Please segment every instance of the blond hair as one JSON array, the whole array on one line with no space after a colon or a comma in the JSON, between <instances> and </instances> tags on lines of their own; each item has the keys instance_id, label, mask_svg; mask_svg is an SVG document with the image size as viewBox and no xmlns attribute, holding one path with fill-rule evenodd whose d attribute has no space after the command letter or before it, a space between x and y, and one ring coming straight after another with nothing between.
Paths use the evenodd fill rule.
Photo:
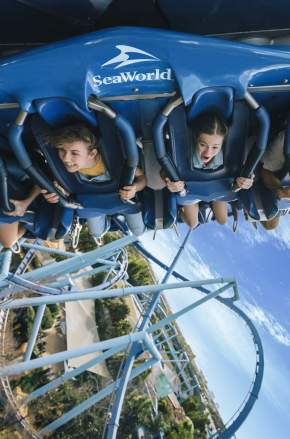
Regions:
<instances>
[{"instance_id":1,"label":"blond hair","mask_svg":"<svg viewBox=\"0 0 290 439\"><path fill-rule=\"evenodd\" d=\"M89 150L98 149L99 145L99 137L92 132L90 128L87 125L80 123L77 124L69 125L59 128L54 131L50 137L50 141L57 149L68 143L72 143L76 141L81 141L87 144Z\"/></svg>"}]
</instances>

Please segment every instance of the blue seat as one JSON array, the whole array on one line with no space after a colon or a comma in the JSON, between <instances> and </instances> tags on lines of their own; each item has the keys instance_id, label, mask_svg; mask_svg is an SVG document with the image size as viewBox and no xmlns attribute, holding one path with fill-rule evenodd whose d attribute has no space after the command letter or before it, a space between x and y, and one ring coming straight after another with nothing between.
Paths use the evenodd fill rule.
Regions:
<instances>
[{"instance_id":1,"label":"blue seat","mask_svg":"<svg viewBox=\"0 0 290 439\"><path fill-rule=\"evenodd\" d=\"M148 229L156 230L161 228L164 229L172 227L175 221L177 214L177 207L176 198L171 196L168 190L165 188L157 191L150 188L145 188L143 195L143 217L144 223Z\"/></svg>"},{"instance_id":2,"label":"blue seat","mask_svg":"<svg viewBox=\"0 0 290 439\"><path fill-rule=\"evenodd\" d=\"M209 87L199 90L194 97L190 107L186 108L182 105L178 105L171 111L164 110L162 114L156 119L154 126L155 143L156 153L166 175L173 181L183 180L186 184L187 192L186 196L177 195L177 203L181 205L197 199L207 201L218 199L230 201L237 198L236 193L232 192L232 184L237 176L249 176L255 169L266 148L269 129L269 118L266 110L261 107L255 108L254 113L259 123L259 130L257 142L247 157L245 145L248 133L251 110L248 104L244 101L234 101L234 90L229 87ZM214 111L221 115L229 123L229 131L224 148L224 163L220 168L213 170L202 170L193 167L192 163L193 145L190 125L194 123L194 119L205 111Z\"/></svg>"},{"instance_id":3,"label":"blue seat","mask_svg":"<svg viewBox=\"0 0 290 439\"><path fill-rule=\"evenodd\" d=\"M26 170L37 183L51 192L57 192L52 184L52 179L58 181L63 188L73 196L73 200L65 200L62 208L71 210L80 218L90 218L101 214L134 213L139 212L141 208L140 203L131 204L123 202L118 195L118 189L133 182L135 172L138 162L138 151L134 132L126 120L119 115L110 118L101 112L93 113L79 109L73 102L62 99L50 99L35 102L35 108L39 111L29 117L28 126L31 130L38 146L45 158L52 174L52 178L50 180L39 171L36 166L32 165L23 141L23 130L19 133L19 128L13 127L11 137L18 160L23 156ZM58 156L57 151L48 141L51 130L56 126L60 126L64 123L71 123L83 121L90 123L93 131L97 126L101 134L101 154L111 177L111 181L101 182L83 182L77 173L73 174L67 172Z\"/></svg>"}]
</instances>

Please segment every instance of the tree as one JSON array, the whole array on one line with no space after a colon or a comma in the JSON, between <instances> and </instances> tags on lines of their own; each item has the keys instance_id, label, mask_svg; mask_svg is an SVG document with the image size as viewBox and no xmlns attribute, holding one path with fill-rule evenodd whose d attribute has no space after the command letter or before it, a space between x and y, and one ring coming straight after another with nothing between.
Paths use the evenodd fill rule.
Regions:
<instances>
[{"instance_id":1,"label":"tree","mask_svg":"<svg viewBox=\"0 0 290 439\"><path fill-rule=\"evenodd\" d=\"M138 391L133 391L128 394L125 402L122 415L121 415L119 428L118 432L119 438L137 438L137 431L138 427L143 426L149 434L156 434L158 431L158 427L155 423L153 419L152 412L152 402L147 396L138 394Z\"/></svg>"},{"instance_id":2,"label":"tree","mask_svg":"<svg viewBox=\"0 0 290 439\"><path fill-rule=\"evenodd\" d=\"M45 369L39 368L27 374L22 376L18 381L13 382L13 387L20 386L22 390L26 393L30 393L36 389L37 388L48 383L48 376L47 378L48 369Z\"/></svg>"},{"instance_id":3,"label":"tree","mask_svg":"<svg viewBox=\"0 0 290 439\"><path fill-rule=\"evenodd\" d=\"M113 336L116 337L117 337L129 334L132 330L132 327L128 319L124 319L116 322L113 327Z\"/></svg>"},{"instance_id":4,"label":"tree","mask_svg":"<svg viewBox=\"0 0 290 439\"><path fill-rule=\"evenodd\" d=\"M28 307L25 311L23 317L23 321L27 338L28 339L32 330L32 328L35 316L35 312L33 308L32 307Z\"/></svg>"},{"instance_id":5,"label":"tree","mask_svg":"<svg viewBox=\"0 0 290 439\"><path fill-rule=\"evenodd\" d=\"M117 232L108 232L110 233L106 233L103 238L102 237L103 243L104 245L109 244L109 243L114 241L120 238L120 234Z\"/></svg>"},{"instance_id":6,"label":"tree","mask_svg":"<svg viewBox=\"0 0 290 439\"><path fill-rule=\"evenodd\" d=\"M128 315L130 311L129 307L124 300L125 299L110 299L105 301L105 306L108 308L112 322L113 323L117 322L126 318Z\"/></svg>"},{"instance_id":7,"label":"tree","mask_svg":"<svg viewBox=\"0 0 290 439\"><path fill-rule=\"evenodd\" d=\"M31 333L35 316L35 312L33 308L32 307L29 307L18 310L14 313L13 326L14 333L19 341L22 343L27 342Z\"/></svg>"},{"instance_id":8,"label":"tree","mask_svg":"<svg viewBox=\"0 0 290 439\"><path fill-rule=\"evenodd\" d=\"M129 261L128 270L129 280L131 284L135 286L140 285L149 285L153 283L154 283L148 263L143 259L140 257L135 257L134 255L134 258L130 258Z\"/></svg>"},{"instance_id":9,"label":"tree","mask_svg":"<svg viewBox=\"0 0 290 439\"><path fill-rule=\"evenodd\" d=\"M45 330L50 328L52 327L54 323L54 319L49 308L46 306L42 321L41 325L41 329Z\"/></svg>"},{"instance_id":10,"label":"tree","mask_svg":"<svg viewBox=\"0 0 290 439\"><path fill-rule=\"evenodd\" d=\"M54 303L56 304L52 304L48 305L48 307L51 313L54 318L60 313L61 307L59 303Z\"/></svg>"},{"instance_id":11,"label":"tree","mask_svg":"<svg viewBox=\"0 0 290 439\"><path fill-rule=\"evenodd\" d=\"M105 272L102 272L94 274L90 277L90 281L92 285L93 286L97 286L103 283L106 274Z\"/></svg>"},{"instance_id":12,"label":"tree","mask_svg":"<svg viewBox=\"0 0 290 439\"><path fill-rule=\"evenodd\" d=\"M79 251L83 252L87 252L95 249L96 247L97 249L97 245L90 234L89 234L87 226L84 226L81 231L80 234L80 238L78 248Z\"/></svg>"},{"instance_id":13,"label":"tree","mask_svg":"<svg viewBox=\"0 0 290 439\"><path fill-rule=\"evenodd\" d=\"M175 420L170 424L168 431L165 431L166 437L166 438L171 439L192 439L194 438L198 439L197 436L194 436L194 429L193 424L190 419L185 419L179 422Z\"/></svg>"},{"instance_id":14,"label":"tree","mask_svg":"<svg viewBox=\"0 0 290 439\"><path fill-rule=\"evenodd\" d=\"M194 425L195 433L199 433L199 437L206 437L206 428L209 423L208 415L206 413L203 405L199 399L195 396L191 396L182 402L182 406L186 414L190 418Z\"/></svg>"}]
</instances>

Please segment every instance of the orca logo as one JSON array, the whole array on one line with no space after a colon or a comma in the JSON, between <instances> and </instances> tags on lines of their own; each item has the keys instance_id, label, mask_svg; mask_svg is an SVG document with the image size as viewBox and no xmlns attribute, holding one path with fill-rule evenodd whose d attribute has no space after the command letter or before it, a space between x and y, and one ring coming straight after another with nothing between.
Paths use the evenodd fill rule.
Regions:
<instances>
[{"instance_id":1,"label":"orca logo","mask_svg":"<svg viewBox=\"0 0 290 439\"><path fill-rule=\"evenodd\" d=\"M150 54L149 53L139 49L131 46L121 45L116 45L118 46L114 46L120 51L120 54L109 60L103 64L102 63L102 67L118 63L114 68L115 69L132 64L136 63L145 62L159 61L159 58L156 57ZM143 56L138 58L133 58L133 56L130 60L130 54L139 54Z\"/></svg>"}]
</instances>

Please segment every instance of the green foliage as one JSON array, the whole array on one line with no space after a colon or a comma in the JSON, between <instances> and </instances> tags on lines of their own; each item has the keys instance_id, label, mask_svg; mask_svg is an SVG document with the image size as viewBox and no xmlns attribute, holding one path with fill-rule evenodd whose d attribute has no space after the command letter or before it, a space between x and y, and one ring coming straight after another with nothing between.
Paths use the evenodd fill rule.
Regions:
<instances>
[{"instance_id":1,"label":"green foliage","mask_svg":"<svg viewBox=\"0 0 290 439\"><path fill-rule=\"evenodd\" d=\"M110 338L111 336L111 324L108 324L108 312L104 304L106 302L103 300L96 300L95 303L95 312L96 322L98 330L98 334L100 338L100 340L105 340Z\"/></svg>"},{"instance_id":2,"label":"green foliage","mask_svg":"<svg viewBox=\"0 0 290 439\"><path fill-rule=\"evenodd\" d=\"M46 344L45 340L41 340L43 341L38 341L35 345L33 351L32 358L36 358L40 356L45 353L46 349Z\"/></svg>"},{"instance_id":3,"label":"green foliage","mask_svg":"<svg viewBox=\"0 0 290 439\"><path fill-rule=\"evenodd\" d=\"M102 239L104 245L109 244L109 243L114 241L120 238L121 237L119 233L117 232L109 232L105 234Z\"/></svg>"},{"instance_id":4,"label":"green foliage","mask_svg":"<svg viewBox=\"0 0 290 439\"><path fill-rule=\"evenodd\" d=\"M191 420L183 416L176 416L173 408L168 399L163 399L159 401L159 412L157 416L153 416L152 406L152 402L147 396L143 395L137 390L133 390L127 395L120 420L120 424L118 432L118 437L123 438L130 438L134 439L137 438L137 431L138 427L143 427L146 433L146 437L150 435L154 435L161 431L163 432L166 439L193 439L194 437L193 431L194 431Z\"/></svg>"},{"instance_id":5,"label":"green foliage","mask_svg":"<svg viewBox=\"0 0 290 439\"><path fill-rule=\"evenodd\" d=\"M41 329L45 330L50 328L52 327L54 323L54 319L50 310L51 309L46 306L45 310L41 324Z\"/></svg>"},{"instance_id":6,"label":"green foliage","mask_svg":"<svg viewBox=\"0 0 290 439\"><path fill-rule=\"evenodd\" d=\"M124 358L124 354L125 353L122 352L118 353L109 358L106 362L108 369L113 378L115 379L117 378L120 366Z\"/></svg>"},{"instance_id":7,"label":"green foliage","mask_svg":"<svg viewBox=\"0 0 290 439\"><path fill-rule=\"evenodd\" d=\"M130 310L128 306L123 298L115 298L117 299L97 300L95 302L95 309L96 323L98 327L98 331L100 339L103 340L123 335L128 334L132 329L131 325L128 319L126 318L129 314Z\"/></svg>"},{"instance_id":8,"label":"green foliage","mask_svg":"<svg viewBox=\"0 0 290 439\"><path fill-rule=\"evenodd\" d=\"M164 430L166 435L165 437L169 439L194 439L192 438L198 439L198 438L194 433L194 429L193 424L190 419L185 419L179 422L178 423L175 419L169 424L169 428L168 428Z\"/></svg>"},{"instance_id":9,"label":"green foliage","mask_svg":"<svg viewBox=\"0 0 290 439\"><path fill-rule=\"evenodd\" d=\"M26 307L28 308L18 309L13 315L13 328L14 334L20 343L27 342L31 333L34 320L35 316L35 312L33 308L31 307Z\"/></svg>"},{"instance_id":10,"label":"green foliage","mask_svg":"<svg viewBox=\"0 0 290 439\"><path fill-rule=\"evenodd\" d=\"M44 397L39 398L31 402L31 410L34 415L34 424L38 427L42 426L53 420L72 408L76 405L82 402L82 398L80 393L72 382L66 382L55 391L49 393Z\"/></svg>"},{"instance_id":11,"label":"green foliage","mask_svg":"<svg viewBox=\"0 0 290 439\"><path fill-rule=\"evenodd\" d=\"M196 437L201 438L206 438L206 428L209 423L208 415L205 411L204 407L199 398L195 396L191 396L182 402L182 406L186 414L192 421L194 425Z\"/></svg>"},{"instance_id":12,"label":"green foliage","mask_svg":"<svg viewBox=\"0 0 290 439\"><path fill-rule=\"evenodd\" d=\"M120 438L137 438L137 428L141 426L146 427L147 433L152 434L156 434L158 431L158 425L154 422L152 414L152 405L151 401L148 397L144 395L140 395L138 391L136 390L131 392L127 395L120 420L118 434Z\"/></svg>"},{"instance_id":13,"label":"green foliage","mask_svg":"<svg viewBox=\"0 0 290 439\"><path fill-rule=\"evenodd\" d=\"M123 319L116 322L113 327L113 336L116 337L117 337L129 334L132 330L132 327L128 319Z\"/></svg>"},{"instance_id":14,"label":"green foliage","mask_svg":"<svg viewBox=\"0 0 290 439\"><path fill-rule=\"evenodd\" d=\"M193 435L194 428L191 420L182 416L176 416L173 407L167 398L162 398L164 399L159 400L158 407L158 421L161 428L166 438L171 439L192 439L196 436Z\"/></svg>"},{"instance_id":15,"label":"green foliage","mask_svg":"<svg viewBox=\"0 0 290 439\"><path fill-rule=\"evenodd\" d=\"M99 273L94 274L90 277L90 281L92 285L93 286L97 286L101 284L104 280L106 272L101 272Z\"/></svg>"},{"instance_id":16,"label":"green foliage","mask_svg":"<svg viewBox=\"0 0 290 439\"><path fill-rule=\"evenodd\" d=\"M134 258L130 257L129 259L128 272L129 277L129 281L133 286L144 285L150 285L154 283L148 262L146 262L143 258L134 256Z\"/></svg>"},{"instance_id":17,"label":"green foliage","mask_svg":"<svg viewBox=\"0 0 290 439\"><path fill-rule=\"evenodd\" d=\"M129 315L130 309L123 298L114 298L116 299L98 300L95 301L95 309L96 323L98 327L98 333L101 340L112 338L128 334L132 331L132 327L127 317ZM113 377L116 377L123 357L122 353L114 355L106 361L109 370Z\"/></svg>"},{"instance_id":18,"label":"green foliage","mask_svg":"<svg viewBox=\"0 0 290 439\"><path fill-rule=\"evenodd\" d=\"M48 369L45 369L39 368L27 374L22 376L19 380L11 382L12 386L15 388L16 386L20 386L22 390L26 393L30 393L32 392L39 387L48 383L49 381L48 377L47 376Z\"/></svg>"},{"instance_id":19,"label":"green foliage","mask_svg":"<svg viewBox=\"0 0 290 439\"><path fill-rule=\"evenodd\" d=\"M84 226L81 231L80 236L79 244L78 246L78 250L82 252L87 252L95 249L96 247L97 249L97 245L90 234L89 233L87 226Z\"/></svg>"},{"instance_id":20,"label":"green foliage","mask_svg":"<svg viewBox=\"0 0 290 439\"><path fill-rule=\"evenodd\" d=\"M34 415L34 423L38 429L51 422L88 398L92 393L96 392L96 388L98 379L87 371L85 376L80 377L75 381L70 381L66 382L56 390L48 393L45 397L41 397L36 400L31 402L31 410ZM101 407L97 404L57 430L51 435L52 439L90 439L101 438L108 401L104 400Z\"/></svg>"},{"instance_id":21,"label":"green foliage","mask_svg":"<svg viewBox=\"0 0 290 439\"><path fill-rule=\"evenodd\" d=\"M105 300L105 305L109 311L111 320L113 324L119 321L124 319L129 315L130 309L123 298L118 298L114 299L109 299Z\"/></svg>"},{"instance_id":22,"label":"green foliage","mask_svg":"<svg viewBox=\"0 0 290 439\"><path fill-rule=\"evenodd\" d=\"M54 262L59 262L69 259L65 256L54 253L52 255L51 253L51 258L52 258L56 261Z\"/></svg>"},{"instance_id":23,"label":"green foliage","mask_svg":"<svg viewBox=\"0 0 290 439\"><path fill-rule=\"evenodd\" d=\"M59 315L59 314L61 310L61 305L58 303L54 303L56 304L51 304L47 306L49 309L54 319L55 318Z\"/></svg>"}]
</instances>

